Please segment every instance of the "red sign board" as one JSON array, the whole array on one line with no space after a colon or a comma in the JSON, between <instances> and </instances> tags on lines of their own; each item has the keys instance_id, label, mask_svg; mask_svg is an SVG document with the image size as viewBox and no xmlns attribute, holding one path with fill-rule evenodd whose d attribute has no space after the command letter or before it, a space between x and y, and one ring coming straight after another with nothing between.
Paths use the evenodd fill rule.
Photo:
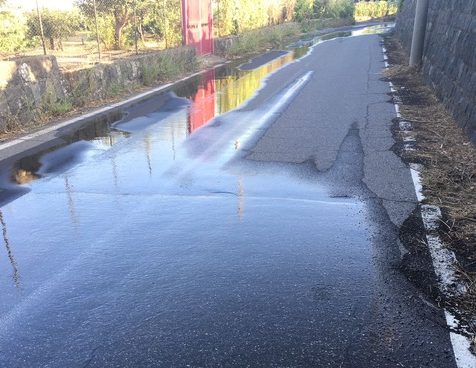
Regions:
<instances>
[{"instance_id":1,"label":"red sign board","mask_svg":"<svg viewBox=\"0 0 476 368\"><path fill-rule=\"evenodd\" d=\"M213 23L212 0L182 0L182 19L183 41L184 45L191 45L195 46L198 55L204 55L213 53Z\"/></svg>"}]
</instances>

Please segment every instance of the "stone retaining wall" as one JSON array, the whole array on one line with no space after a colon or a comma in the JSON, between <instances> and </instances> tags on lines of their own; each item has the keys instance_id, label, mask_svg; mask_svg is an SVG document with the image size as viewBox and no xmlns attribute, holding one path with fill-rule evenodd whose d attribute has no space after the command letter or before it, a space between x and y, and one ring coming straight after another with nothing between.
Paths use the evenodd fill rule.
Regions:
<instances>
[{"instance_id":1,"label":"stone retaining wall","mask_svg":"<svg viewBox=\"0 0 476 368\"><path fill-rule=\"evenodd\" d=\"M451 112L458 123L472 138L476 143L476 0L430 0L428 20L422 68L422 72L426 82L434 89L437 95ZM416 0L405 0L402 9L397 18L396 33L406 48L410 50L415 10Z\"/></svg>"},{"instance_id":2,"label":"stone retaining wall","mask_svg":"<svg viewBox=\"0 0 476 368\"><path fill-rule=\"evenodd\" d=\"M106 64L99 64L88 68L72 71L61 71L54 56L39 56L24 58L12 61L0 61L0 131L7 129L13 124L20 125L28 123L44 115L49 116L61 113L76 106L85 106L89 101L112 97L125 90L132 90L135 86L146 85L175 78L179 75L195 71L198 65L194 47L181 47L172 49L125 58Z\"/></svg>"}]
</instances>

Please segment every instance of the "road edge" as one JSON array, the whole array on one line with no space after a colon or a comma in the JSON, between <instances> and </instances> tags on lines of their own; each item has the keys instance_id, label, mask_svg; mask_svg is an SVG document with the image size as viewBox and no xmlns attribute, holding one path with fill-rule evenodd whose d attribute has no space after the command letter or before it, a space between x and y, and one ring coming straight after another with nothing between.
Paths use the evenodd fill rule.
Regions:
<instances>
[{"instance_id":1,"label":"road edge","mask_svg":"<svg viewBox=\"0 0 476 368\"><path fill-rule=\"evenodd\" d=\"M453 262L456 257L453 251L444 246L444 243L436 230L439 222L442 217L440 207L432 205L423 204L424 197L420 171L420 165L415 163L410 163L410 170L415 191L419 204L421 216L426 234L427 243L432 260L433 268L438 279L438 286L441 292L446 295L450 290L454 290L454 285L458 285ZM448 328L456 364L458 368L472 368L476 367L476 356L471 353L471 339L455 331L460 325L458 318L452 314L445 308L443 310ZM411 133L412 128L411 123L404 120L400 112L400 105L401 103L395 95L397 91L391 81L388 81L392 96L392 103L394 104L396 116L399 121L399 129L403 136L405 144L403 149L408 151L415 144L415 138ZM387 49L382 44L382 51L386 70L390 67L388 62Z\"/></svg>"}]
</instances>

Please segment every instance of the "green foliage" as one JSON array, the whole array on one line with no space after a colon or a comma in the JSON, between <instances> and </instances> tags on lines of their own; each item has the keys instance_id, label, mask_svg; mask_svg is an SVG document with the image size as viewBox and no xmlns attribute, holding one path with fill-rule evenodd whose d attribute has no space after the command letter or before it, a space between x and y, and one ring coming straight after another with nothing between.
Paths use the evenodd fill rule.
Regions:
<instances>
[{"instance_id":1,"label":"green foliage","mask_svg":"<svg viewBox=\"0 0 476 368\"><path fill-rule=\"evenodd\" d=\"M147 86L153 85L159 81L163 82L168 81L188 72L195 71L198 66L194 53L185 50L181 52L173 50L171 52L165 51L162 52L153 59L142 63L142 83Z\"/></svg>"},{"instance_id":2,"label":"green foliage","mask_svg":"<svg viewBox=\"0 0 476 368\"><path fill-rule=\"evenodd\" d=\"M214 23L218 36L236 35L250 30L263 27L269 25L281 23L286 20L292 20L294 16L294 7L297 0L214 0Z\"/></svg>"},{"instance_id":3,"label":"green foliage","mask_svg":"<svg viewBox=\"0 0 476 368\"><path fill-rule=\"evenodd\" d=\"M112 49L115 44L114 21L113 16L109 14L105 14L98 18L98 28L99 38L101 43L105 49ZM92 30L91 37L95 42L96 38L96 27L93 18L86 17L85 24L88 29Z\"/></svg>"},{"instance_id":4,"label":"green foliage","mask_svg":"<svg viewBox=\"0 0 476 368\"><path fill-rule=\"evenodd\" d=\"M132 16L132 6L147 0L137 0L133 1L127 0L96 0L96 9L98 14L98 18L104 17L113 19L112 27L114 38L113 47L116 49L121 49L123 45L123 32L126 26L128 26ZM88 18L90 22L94 22L94 7L93 0L77 0L76 3L84 17ZM95 27L91 29L95 31Z\"/></svg>"},{"instance_id":5,"label":"green foliage","mask_svg":"<svg viewBox=\"0 0 476 368\"><path fill-rule=\"evenodd\" d=\"M73 109L73 104L68 100L58 100L47 104L43 106L44 112L52 116L60 116L65 114Z\"/></svg>"},{"instance_id":6,"label":"green foliage","mask_svg":"<svg viewBox=\"0 0 476 368\"><path fill-rule=\"evenodd\" d=\"M145 86L150 86L156 83L158 79L159 71L159 69L157 63L151 63L147 64L146 63L142 64L142 81Z\"/></svg>"},{"instance_id":7,"label":"green foliage","mask_svg":"<svg viewBox=\"0 0 476 368\"><path fill-rule=\"evenodd\" d=\"M160 1L154 1L150 4L144 3L140 9L140 21L142 22L143 28L155 36L159 40L163 41L165 48L179 46L182 40L181 21L181 0L162 0Z\"/></svg>"},{"instance_id":8,"label":"green foliage","mask_svg":"<svg viewBox=\"0 0 476 368\"><path fill-rule=\"evenodd\" d=\"M73 106L72 102L68 99L63 99L57 98L55 94L50 92L46 92L42 99L41 107L39 113L45 116L59 116L64 114L72 110Z\"/></svg>"},{"instance_id":9,"label":"green foliage","mask_svg":"<svg viewBox=\"0 0 476 368\"><path fill-rule=\"evenodd\" d=\"M292 37L298 35L301 31L300 25L296 23L288 23L286 24L250 31L240 35L235 39L234 39L231 47L226 50L226 56L231 57L241 56L242 55L251 53L268 48L277 48L282 46Z\"/></svg>"},{"instance_id":10,"label":"green foliage","mask_svg":"<svg viewBox=\"0 0 476 368\"><path fill-rule=\"evenodd\" d=\"M375 18L379 18L387 16L395 15L398 11L400 2L397 0L390 0L388 1L379 0L375 1L361 1L355 4L355 17L358 19Z\"/></svg>"},{"instance_id":11,"label":"green foliage","mask_svg":"<svg viewBox=\"0 0 476 368\"><path fill-rule=\"evenodd\" d=\"M61 49L63 48L62 41L73 34L80 29L80 19L77 13L70 11L61 11L48 9L44 9L41 14L43 26L43 32L45 37L49 42L49 46L52 50ZM28 37L39 37L41 33L38 17L36 12L30 12L27 17Z\"/></svg>"},{"instance_id":12,"label":"green foliage","mask_svg":"<svg viewBox=\"0 0 476 368\"><path fill-rule=\"evenodd\" d=\"M122 49L126 43L133 46L136 37L143 42L145 37L144 34L146 32L156 37L159 41L163 41L165 47L172 47L180 45L182 36L181 27L181 0L96 0L99 28L100 39L107 48ZM77 0L76 2L85 18L89 29L95 33L93 0Z\"/></svg>"},{"instance_id":13,"label":"green foliage","mask_svg":"<svg viewBox=\"0 0 476 368\"><path fill-rule=\"evenodd\" d=\"M10 12L6 11L0 11L0 52L7 52L5 53L14 52L19 50L25 45L26 30L26 26L23 18L15 15Z\"/></svg>"},{"instance_id":14,"label":"green foliage","mask_svg":"<svg viewBox=\"0 0 476 368\"><path fill-rule=\"evenodd\" d=\"M353 0L314 0L314 12L318 17L327 18L348 18L353 16L354 12L354 4Z\"/></svg>"},{"instance_id":15,"label":"green foliage","mask_svg":"<svg viewBox=\"0 0 476 368\"><path fill-rule=\"evenodd\" d=\"M296 3L294 11L294 19L297 21L302 22L305 20L311 19L313 17L314 7L314 0L297 0Z\"/></svg>"},{"instance_id":16,"label":"green foliage","mask_svg":"<svg viewBox=\"0 0 476 368\"><path fill-rule=\"evenodd\" d=\"M114 97L118 96L124 92L125 88L123 85L117 82L111 84L107 87L106 94L107 97Z\"/></svg>"}]
</instances>

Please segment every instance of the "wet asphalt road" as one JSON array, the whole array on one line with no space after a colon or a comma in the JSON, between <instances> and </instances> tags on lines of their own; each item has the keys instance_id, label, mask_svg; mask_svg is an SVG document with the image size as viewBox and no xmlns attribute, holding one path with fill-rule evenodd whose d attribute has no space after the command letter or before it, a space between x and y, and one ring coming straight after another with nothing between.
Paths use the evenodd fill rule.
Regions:
<instances>
[{"instance_id":1,"label":"wet asphalt road","mask_svg":"<svg viewBox=\"0 0 476 368\"><path fill-rule=\"evenodd\" d=\"M408 281L423 275L430 286L434 282L427 253L411 244L406 244L400 228L414 226L416 200L409 170L394 153L391 127L395 114L387 83L382 80L383 59L380 36L363 32L361 36L334 39L310 48L303 46L270 62L265 57L239 68L231 66L207 73L162 94L92 122L78 130L56 132L37 140L48 142L39 149L3 162L0 218L3 232L3 249L0 258L0 367L452 367L456 367L442 311L433 305L424 286Z\"/></svg>"}]
</instances>

